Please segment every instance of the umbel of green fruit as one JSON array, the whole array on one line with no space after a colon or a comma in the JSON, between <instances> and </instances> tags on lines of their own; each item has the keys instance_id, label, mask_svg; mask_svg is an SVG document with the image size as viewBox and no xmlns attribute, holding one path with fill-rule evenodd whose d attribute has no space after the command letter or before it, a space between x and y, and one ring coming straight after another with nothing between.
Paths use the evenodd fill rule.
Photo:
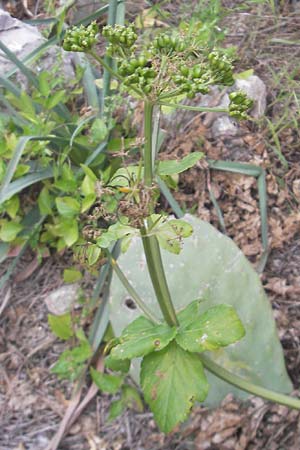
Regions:
<instances>
[{"instance_id":1,"label":"umbel of green fruit","mask_svg":"<svg viewBox=\"0 0 300 450\"><path fill-rule=\"evenodd\" d=\"M116 76L123 81L123 85L128 91L132 90L137 94L152 101L164 100L176 96L184 95L192 100L197 94L208 94L212 85L230 86L234 84L232 58L222 51L216 49L212 51L206 48L198 48L192 36L167 31L159 34L152 43L144 47L136 45L138 37L134 25L125 26L117 25L113 26L107 25L101 31L108 43L106 52L108 56L114 57L117 63ZM86 27L82 26L70 28L66 33L63 45L64 50L80 52L90 52L97 39L98 28L95 22ZM229 114L238 119L247 119L247 110L251 108L252 102L243 92L232 92L230 96Z\"/></svg>"},{"instance_id":2,"label":"umbel of green fruit","mask_svg":"<svg viewBox=\"0 0 300 450\"><path fill-rule=\"evenodd\" d=\"M72 27L67 30L63 43L63 47L65 51L81 52L85 52L91 50L92 46L96 43L97 39L96 37L98 32L98 27L95 21L86 27L82 25L78 27Z\"/></svg>"}]
</instances>

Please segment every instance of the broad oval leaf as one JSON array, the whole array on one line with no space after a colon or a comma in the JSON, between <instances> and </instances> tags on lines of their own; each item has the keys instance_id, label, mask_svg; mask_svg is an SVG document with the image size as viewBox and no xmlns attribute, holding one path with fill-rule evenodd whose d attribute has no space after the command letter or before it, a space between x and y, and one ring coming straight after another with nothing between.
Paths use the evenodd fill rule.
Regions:
<instances>
[{"instance_id":1,"label":"broad oval leaf","mask_svg":"<svg viewBox=\"0 0 300 450\"><path fill-rule=\"evenodd\" d=\"M199 356L184 350L173 340L169 345L159 352L151 353L143 358L141 369L141 384L146 402L148 403L154 415L156 422L162 431L168 433L180 422L184 421L189 413L195 401L202 401L206 398L209 387Z\"/></svg>"}]
</instances>

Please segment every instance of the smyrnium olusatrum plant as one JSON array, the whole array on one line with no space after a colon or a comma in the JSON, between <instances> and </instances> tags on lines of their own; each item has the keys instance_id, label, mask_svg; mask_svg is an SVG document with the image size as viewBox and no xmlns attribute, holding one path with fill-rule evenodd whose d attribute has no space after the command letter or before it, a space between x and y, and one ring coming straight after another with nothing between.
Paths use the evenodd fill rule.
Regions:
<instances>
[{"instance_id":1,"label":"smyrnium olusatrum plant","mask_svg":"<svg viewBox=\"0 0 300 450\"><path fill-rule=\"evenodd\" d=\"M190 108L178 102L185 98L192 99L197 95L209 93L211 86L232 86L234 82L232 60L225 51L200 47L194 37L172 31L163 32L156 36L151 44L146 47L138 43L138 37L134 26L105 26L101 32L107 41L107 54L117 63L114 70L99 56L94 48L98 32L96 24L92 23L87 27L72 28L67 31L63 45L65 50L85 52L91 55L119 81L121 91L141 100L144 106L144 137L139 164L121 167L105 185L99 179L96 183L101 216L112 217L111 212L105 210L105 195L116 195L118 202L118 214L114 215L115 223L107 229L100 229L96 222L94 231L89 238L98 258L107 257L116 273L143 314L124 329L122 335L112 340L106 348L108 359L107 367L117 369L126 362L127 370L133 358L142 358L140 380L145 399L153 412L157 423L163 431L168 432L186 418L195 401L205 401L209 387L199 354L205 351L215 350L238 342L245 334L244 328L233 306L223 304L201 311L201 299L190 299L189 305L179 312L175 311L166 278L161 256L161 247L175 254L180 252L183 239L189 237L193 231L191 225L183 220L170 218L164 213L157 213L156 208L159 194L156 177L165 174L172 175L192 167L204 155L195 151L181 160L159 162L156 157L157 143L154 136L154 112L164 105ZM158 319L127 280L117 263L108 250L116 240L121 240L121 247L125 252L133 236L139 236L142 240L148 270L163 319ZM216 111L225 111L234 118L245 119L252 102L243 92L232 92L230 96L230 104L228 109L215 108ZM100 375L91 370L96 383L101 384ZM212 108L197 108L202 111L215 110Z\"/></svg>"}]
</instances>

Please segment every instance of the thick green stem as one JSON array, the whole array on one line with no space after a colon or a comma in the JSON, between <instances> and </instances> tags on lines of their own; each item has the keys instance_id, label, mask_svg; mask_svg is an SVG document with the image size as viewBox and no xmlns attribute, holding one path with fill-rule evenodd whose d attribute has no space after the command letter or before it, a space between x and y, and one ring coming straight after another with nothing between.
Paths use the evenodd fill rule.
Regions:
<instances>
[{"instance_id":1,"label":"thick green stem","mask_svg":"<svg viewBox=\"0 0 300 450\"><path fill-rule=\"evenodd\" d=\"M141 230L142 239L147 263L147 264L154 290L164 318L170 326L178 326L178 323L175 310L171 298L164 270L160 251L159 244L155 236L147 236L147 226ZM154 105L151 103L145 100L144 119L144 132L145 136L144 155L144 178L145 186L150 187L152 186L153 177L152 142L152 118ZM151 224L150 218L148 221L148 228Z\"/></svg>"},{"instance_id":2,"label":"thick green stem","mask_svg":"<svg viewBox=\"0 0 300 450\"><path fill-rule=\"evenodd\" d=\"M252 383L238 376L233 374L214 362L208 357L202 354L200 358L205 368L219 378L234 386L247 392L273 402L288 406L292 408L300 410L300 400L289 396L272 391Z\"/></svg>"},{"instance_id":3,"label":"thick green stem","mask_svg":"<svg viewBox=\"0 0 300 450\"><path fill-rule=\"evenodd\" d=\"M144 106L144 134L145 138L144 151L144 177L145 185L149 187L153 186L152 185L153 175L152 148L152 120L154 105L146 100Z\"/></svg>"},{"instance_id":4,"label":"thick green stem","mask_svg":"<svg viewBox=\"0 0 300 450\"><path fill-rule=\"evenodd\" d=\"M110 263L113 269L121 282L138 306L141 310L152 322L157 324L159 321L157 317L151 311L146 304L140 297L133 287L129 282L127 278L122 271L116 261L108 251L106 251Z\"/></svg>"},{"instance_id":5,"label":"thick green stem","mask_svg":"<svg viewBox=\"0 0 300 450\"><path fill-rule=\"evenodd\" d=\"M165 320L171 326L178 326L178 323L175 310L171 298L164 271L159 245L156 236L145 236L145 230L142 230L142 238L146 259L149 272L155 293L161 310Z\"/></svg>"}]
</instances>

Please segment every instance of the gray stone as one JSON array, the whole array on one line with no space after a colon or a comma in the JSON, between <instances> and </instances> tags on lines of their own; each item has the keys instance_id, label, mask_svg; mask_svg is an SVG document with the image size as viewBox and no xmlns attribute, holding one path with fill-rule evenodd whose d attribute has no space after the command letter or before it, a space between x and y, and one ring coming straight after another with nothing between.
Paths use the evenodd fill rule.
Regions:
<instances>
[{"instance_id":1,"label":"gray stone","mask_svg":"<svg viewBox=\"0 0 300 450\"><path fill-rule=\"evenodd\" d=\"M36 27L31 26L11 17L8 13L0 9L0 41L14 53L18 58L22 60L30 53L46 41ZM66 78L70 78L74 77L74 71L72 65L72 55L64 51L58 46L53 46L45 52L45 54L34 65L34 69L37 73L43 70L48 70L56 64L60 63L58 67L61 72ZM0 49L0 74L3 75L16 66L8 59L4 53Z\"/></svg>"},{"instance_id":2,"label":"gray stone","mask_svg":"<svg viewBox=\"0 0 300 450\"><path fill-rule=\"evenodd\" d=\"M266 86L262 80L256 75L252 75L246 79L238 79L235 83L234 90L240 90L244 92L254 101L254 105L250 113L251 117L258 118L264 115L266 108L266 103L267 91Z\"/></svg>"},{"instance_id":3,"label":"gray stone","mask_svg":"<svg viewBox=\"0 0 300 450\"><path fill-rule=\"evenodd\" d=\"M223 137L233 137L238 135L239 133L239 127L237 123L227 115L224 115L220 117L217 117L214 121L212 125L211 131L214 138Z\"/></svg>"},{"instance_id":4,"label":"gray stone","mask_svg":"<svg viewBox=\"0 0 300 450\"><path fill-rule=\"evenodd\" d=\"M51 314L58 315L62 315L70 311L70 310L77 300L79 286L76 282L75 284L64 285L53 291L45 298L45 302L48 309Z\"/></svg>"}]
</instances>

